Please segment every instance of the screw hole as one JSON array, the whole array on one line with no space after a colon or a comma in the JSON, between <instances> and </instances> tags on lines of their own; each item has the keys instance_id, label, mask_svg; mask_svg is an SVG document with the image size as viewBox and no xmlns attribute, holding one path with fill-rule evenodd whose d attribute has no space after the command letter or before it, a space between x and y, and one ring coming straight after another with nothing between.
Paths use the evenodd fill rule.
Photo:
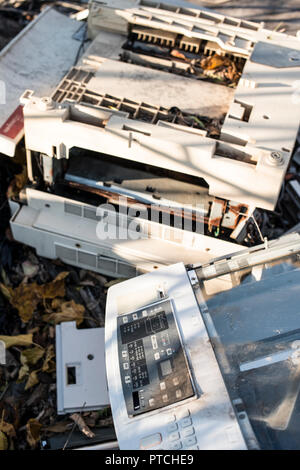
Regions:
<instances>
[{"instance_id":1,"label":"screw hole","mask_svg":"<svg viewBox=\"0 0 300 470\"><path fill-rule=\"evenodd\" d=\"M46 203L48 204L45 204L46 209L47 208L50 208L50 204Z\"/></svg>"},{"instance_id":2,"label":"screw hole","mask_svg":"<svg viewBox=\"0 0 300 470\"><path fill-rule=\"evenodd\" d=\"M76 243L75 245L77 248L81 248L81 244L80 243Z\"/></svg>"},{"instance_id":3,"label":"screw hole","mask_svg":"<svg viewBox=\"0 0 300 470\"><path fill-rule=\"evenodd\" d=\"M90 360L93 360L94 359L94 355L90 354L86 357Z\"/></svg>"},{"instance_id":4,"label":"screw hole","mask_svg":"<svg viewBox=\"0 0 300 470\"><path fill-rule=\"evenodd\" d=\"M271 118L270 117L266 115L263 115L263 119L267 120Z\"/></svg>"}]
</instances>

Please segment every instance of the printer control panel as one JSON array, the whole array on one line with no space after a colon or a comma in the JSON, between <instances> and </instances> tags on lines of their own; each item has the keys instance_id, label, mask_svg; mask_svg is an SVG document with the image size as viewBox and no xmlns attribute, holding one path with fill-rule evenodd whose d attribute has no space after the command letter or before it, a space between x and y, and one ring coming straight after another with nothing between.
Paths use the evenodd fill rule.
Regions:
<instances>
[{"instance_id":1,"label":"printer control panel","mask_svg":"<svg viewBox=\"0 0 300 470\"><path fill-rule=\"evenodd\" d=\"M131 417L166 406L193 396L195 394L187 359L182 345L173 310L171 301L168 299L132 313L119 316L117 320L119 364L123 390L128 414Z\"/></svg>"}]
</instances>

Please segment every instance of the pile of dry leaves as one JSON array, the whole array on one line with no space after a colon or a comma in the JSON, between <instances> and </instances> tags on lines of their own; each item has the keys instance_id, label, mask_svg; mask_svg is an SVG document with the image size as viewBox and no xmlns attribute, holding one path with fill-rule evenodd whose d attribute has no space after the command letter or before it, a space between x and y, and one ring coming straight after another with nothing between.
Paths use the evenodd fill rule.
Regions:
<instances>
[{"instance_id":1,"label":"pile of dry leaves","mask_svg":"<svg viewBox=\"0 0 300 470\"><path fill-rule=\"evenodd\" d=\"M53 262L36 256L30 248L11 242L9 246L13 263L10 269L1 268L0 277L0 340L6 344L6 365L0 366L0 449L22 449L39 447L41 439L45 439L50 435L64 433L66 441L74 426L89 438L94 436L93 428L112 426L110 410L84 413L80 415L75 414L68 417L58 417L56 413L56 374L55 351L55 324L64 321L76 321L78 327L95 327L104 325L104 319L106 292L109 283L106 278L95 273L70 267L60 262Z\"/></svg>"}]
</instances>

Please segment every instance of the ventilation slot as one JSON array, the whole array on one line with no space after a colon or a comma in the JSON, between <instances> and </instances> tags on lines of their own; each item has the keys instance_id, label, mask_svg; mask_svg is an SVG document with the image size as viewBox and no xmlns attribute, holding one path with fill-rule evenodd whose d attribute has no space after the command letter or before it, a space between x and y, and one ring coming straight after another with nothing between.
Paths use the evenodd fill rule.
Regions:
<instances>
[{"instance_id":1,"label":"ventilation slot","mask_svg":"<svg viewBox=\"0 0 300 470\"><path fill-rule=\"evenodd\" d=\"M97 259L96 255L89 253L81 251L78 251L78 263L81 264L87 265L87 266L95 268L97 267Z\"/></svg>"},{"instance_id":2,"label":"ventilation slot","mask_svg":"<svg viewBox=\"0 0 300 470\"><path fill-rule=\"evenodd\" d=\"M111 259L100 256L98 256L97 266L98 268L99 269L111 272L111 273L116 274L117 272L117 264L116 260Z\"/></svg>"},{"instance_id":3,"label":"ventilation slot","mask_svg":"<svg viewBox=\"0 0 300 470\"><path fill-rule=\"evenodd\" d=\"M65 213L69 213L69 214L81 216L82 214L82 206L76 204L70 203L65 202L64 207L64 209Z\"/></svg>"},{"instance_id":4,"label":"ventilation slot","mask_svg":"<svg viewBox=\"0 0 300 470\"><path fill-rule=\"evenodd\" d=\"M76 250L66 247L59 245L55 245L56 251L56 256L57 258L73 262L75 262L77 261Z\"/></svg>"}]
</instances>

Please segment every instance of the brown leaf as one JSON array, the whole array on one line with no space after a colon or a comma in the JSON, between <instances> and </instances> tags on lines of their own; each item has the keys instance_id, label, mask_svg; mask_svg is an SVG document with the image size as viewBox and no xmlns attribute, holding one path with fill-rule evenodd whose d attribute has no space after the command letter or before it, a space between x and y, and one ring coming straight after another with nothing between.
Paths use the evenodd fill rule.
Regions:
<instances>
[{"instance_id":1,"label":"brown leaf","mask_svg":"<svg viewBox=\"0 0 300 470\"><path fill-rule=\"evenodd\" d=\"M13 425L4 421L0 421L0 431L5 433L7 436L11 437L15 437L16 435L15 429Z\"/></svg>"},{"instance_id":2,"label":"brown leaf","mask_svg":"<svg viewBox=\"0 0 300 470\"><path fill-rule=\"evenodd\" d=\"M185 60L186 58L186 57L183 53L176 49L173 49L170 54L171 54L171 56L181 59Z\"/></svg>"},{"instance_id":3,"label":"brown leaf","mask_svg":"<svg viewBox=\"0 0 300 470\"><path fill-rule=\"evenodd\" d=\"M31 284L21 284L15 289L8 287L10 297L8 299L13 307L17 309L20 316L23 321L27 322L31 319L34 312L37 306L39 301L39 297L38 292L39 287L35 282Z\"/></svg>"},{"instance_id":4,"label":"brown leaf","mask_svg":"<svg viewBox=\"0 0 300 470\"><path fill-rule=\"evenodd\" d=\"M42 287L41 285L41 294L42 298L49 299L54 299L58 297L64 297L65 295L65 279L69 274L69 272L62 272L51 282L43 285Z\"/></svg>"},{"instance_id":5,"label":"brown leaf","mask_svg":"<svg viewBox=\"0 0 300 470\"><path fill-rule=\"evenodd\" d=\"M61 311L48 314L43 316L44 321L54 322L55 324L66 321L76 321L77 325L81 324L84 318L84 314L85 310L84 306L77 304L72 300L62 303L61 307Z\"/></svg>"},{"instance_id":6,"label":"brown leaf","mask_svg":"<svg viewBox=\"0 0 300 470\"><path fill-rule=\"evenodd\" d=\"M0 283L0 290L4 296L5 297L9 300L11 299L11 288L6 286L2 283Z\"/></svg>"},{"instance_id":7,"label":"brown leaf","mask_svg":"<svg viewBox=\"0 0 300 470\"><path fill-rule=\"evenodd\" d=\"M201 67L206 70L212 70L217 68L226 64L227 58L223 56L217 55L219 54L214 54L214 55L204 59L201 62Z\"/></svg>"},{"instance_id":8,"label":"brown leaf","mask_svg":"<svg viewBox=\"0 0 300 470\"><path fill-rule=\"evenodd\" d=\"M27 422L26 426L27 436L27 441L29 445L33 448L35 448L37 444L40 439L40 433L42 426L36 419L32 418Z\"/></svg>"},{"instance_id":9,"label":"brown leaf","mask_svg":"<svg viewBox=\"0 0 300 470\"><path fill-rule=\"evenodd\" d=\"M87 437L91 438L95 437L95 435L89 428L86 424L82 417L77 413L73 413L75 414L70 415L70 417L78 426L81 432L87 436Z\"/></svg>"},{"instance_id":10,"label":"brown leaf","mask_svg":"<svg viewBox=\"0 0 300 470\"><path fill-rule=\"evenodd\" d=\"M53 299L57 297L64 297L65 293L65 279L69 274L69 272L62 272L51 282L43 285L39 285L35 282L28 284L21 284L15 289L1 285L0 286L2 292L8 299L12 306L16 308L21 318L24 322L28 322L32 317L40 301L44 299Z\"/></svg>"},{"instance_id":11,"label":"brown leaf","mask_svg":"<svg viewBox=\"0 0 300 470\"><path fill-rule=\"evenodd\" d=\"M27 363L23 364L19 371L19 373L18 377L17 382L22 382L25 377L29 374L29 367Z\"/></svg>"},{"instance_id":12,"label":"brown leaf","mask_svg":"<svg viewBox=\"0 0 300 470\"><path fill-rule=\"evenodd\" d=\"M5 436L4 432L0 431L0 450L7 450L8 448L8 441L6 435Z\"/></svg>"},{"instance_id":13,"label":"brown leaf","mask_svg":"<svg viewBox=\"0 0 300 470\"><path fill-rule=\"evenodd\" d=\"M54 346L52 345L50 345L47 350L45 359L42 367L42 371L45 372L51 373L54 369L55 371L55 364L52 360L54 357L55 356L54 351Z\"/></svg>"},{"instance_id":14,"label":"brown leaf","mask_svg":"<svg viewBox=\"0 0 300 470\"><path fill-rule=\"evenodd\" d=\"M31 388L36 385L39 381L37 375L37 371L32 371L29 376L25 386L25 390L27 390Z\"/></svg>"},{"instance_id":15,"label":"brown leaf","mask_svg":"<svg viewBox=\"0 0 300 470\"><path fill-rule=\"evenodd\" d=\"M33 365L37 363L43 356L45 352L45 349L41 347L34 347L21 352L21 357L22 355L25 359L26 357L26 362ZM25 362L20 361L23 363Z\"/></svg>"},{"instance_id":16,"label":"brown leaf","mask_svg":"<svg viewBox=\"0 0 300 470\"><path fill-rule=\"evenodd\" d=\"M6 348L9 348L13 346L30 346L32 343L32 334L24 334L26 335L22 335L10 336L0 335L0 340L4 341Z\"/></svg>"},{"instance_id":17,"label":"brown leaf","mask_svg":"<svg viewBox=\"0 0 300 470\"><path fill-rule=\"evenodd\" d=\"M9 198L17 196L22 188L24 187L27 181L27 172L26 167L24 167L23 172L19 174L15 175L14 179L13 180L9 186L7 192L7 197L9 200Z\"/></svg>"}]
</instances>

